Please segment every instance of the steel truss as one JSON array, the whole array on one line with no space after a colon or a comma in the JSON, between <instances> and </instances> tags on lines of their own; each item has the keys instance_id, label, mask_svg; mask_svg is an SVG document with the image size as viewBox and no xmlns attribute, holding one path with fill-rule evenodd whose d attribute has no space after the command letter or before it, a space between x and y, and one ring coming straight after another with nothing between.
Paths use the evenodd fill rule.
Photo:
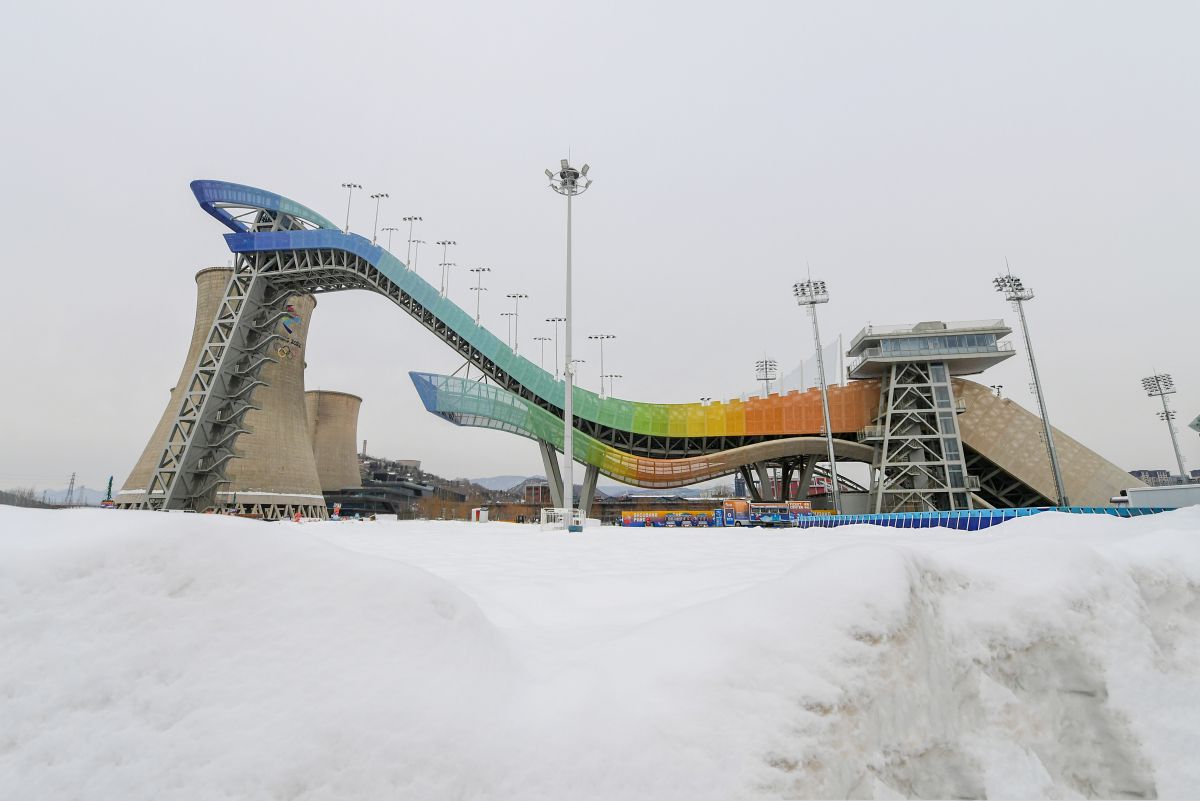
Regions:
<instances>
[{"instance_id":1,"label":"steel truss","mask_svg":"<svg viewBox=\"0 0 1200 801\"><path fill-rule=\"evenodd\" d=\"M881 396L876 423L863 438L875 441L872 469L872 504L875 512L956 510L973 508L969 492L978 488L977 480L967 475L957 415L961 408L956 406L949 372L943 362L894 363L881 379Z\"/></svg>"}]
</instances>

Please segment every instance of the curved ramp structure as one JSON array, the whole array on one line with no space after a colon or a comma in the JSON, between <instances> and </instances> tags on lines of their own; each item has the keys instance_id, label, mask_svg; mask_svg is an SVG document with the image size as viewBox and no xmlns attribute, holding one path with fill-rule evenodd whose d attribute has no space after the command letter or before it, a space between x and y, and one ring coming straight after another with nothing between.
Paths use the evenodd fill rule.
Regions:
<instances>
[{"instance_id":1,"label":"curved ramp structure","mask_svg":"<svg viewBox=\"0 0 1200 801\"><path fill-rule=\"evenodd\" d=\"M231 230L224 238L236 257L233 276L196 365L164 452L146 492L154 507L198 507L225 481L224 471L254 391L284 298L291 294L363 289L384 295L451 348L493 385L422 374L412 375L427 409L455 423L508 430L561 448L564 383L521 356L390 253L357 234L342 232L326 218L287 198L252 187L217 181L194 181L191 188L202 208ZM574 457L621 481L651 487L678 486L729 473L743 466L787 455L801 457L813 450L813 439L824 433L818 392L700 404L657 404L602 397L579 387L573 388ZM830 414L838 451L847 459L869 461L871 447L859 444L859 432L872 423L879 405L879 382L864 380L830 388ZM991 442L984 456L1033 498L1045 490L1004 469L1000 443Z\"/></svg>"}]
</instances>

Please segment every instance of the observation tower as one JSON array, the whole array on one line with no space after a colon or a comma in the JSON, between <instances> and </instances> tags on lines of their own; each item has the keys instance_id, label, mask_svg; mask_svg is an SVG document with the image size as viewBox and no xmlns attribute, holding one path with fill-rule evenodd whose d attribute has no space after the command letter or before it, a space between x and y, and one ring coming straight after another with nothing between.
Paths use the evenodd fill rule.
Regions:
<instances>
[{"instance_id":1,"label":"observation tower","mask_svg":"<svg viewBox=\"0 0 1200 801\"><path fill-rule=\"evenodd\" d=\"M974 508L979 501L980 478L968 474L958 415L966 411L965 399L955 397L953 377L977 374L1015 354L1010 343L999 341L1012 331L1002 320L960 322L927 321L908 326L867 326L853 338L847 355L855 359L848 372L851 379L878 379L880 383L879 407L873 423L859 431L858 441L874 446L870 504L873 512L958 510Z\"/></svg>"}]
</instances>

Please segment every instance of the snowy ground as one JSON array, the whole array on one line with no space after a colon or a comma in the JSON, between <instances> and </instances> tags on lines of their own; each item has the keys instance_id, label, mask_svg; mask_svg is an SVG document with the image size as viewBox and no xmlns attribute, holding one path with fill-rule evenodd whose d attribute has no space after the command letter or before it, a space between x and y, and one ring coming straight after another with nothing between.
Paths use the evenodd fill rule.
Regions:
<instances>
[{"instance_id":1,"label":"snowy ground","mask_svg":"<svg viewBox=\"0 0 1200 801\"><path fill-rule=\"evenodd\" d=\"M1200 786L1200 509L1130 520L1045 514L977 533L856 528L778 532L593 529L571 536L504 524L394 523L265 524L204 516L90 510L40 511L0 507L0 799L660 799L814 797L1196 797Z\"/></svg>"}]
</instances>

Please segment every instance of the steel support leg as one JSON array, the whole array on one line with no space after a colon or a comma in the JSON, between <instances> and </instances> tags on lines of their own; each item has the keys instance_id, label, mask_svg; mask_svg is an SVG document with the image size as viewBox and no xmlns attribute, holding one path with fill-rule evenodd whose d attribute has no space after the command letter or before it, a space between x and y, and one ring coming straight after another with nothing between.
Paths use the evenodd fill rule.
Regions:
<instances>
[{"instance_id":1,"label":"steel support leg","mask_svg":"<svg viewBox=\"0 0 1200 801\"><path fill-rule=\"evenodd\" d=\"M542 457L551 494L551 499L555 508L564 508L563 497L563 483L556 451L551 444L543 440L538 440L539 449Z\"/></svg>"},{"instance_id":2,"label":"steel support leg","mask_svg":"<svg viewBox=\"0 0 1200 801\"><path fill-rule=\"evenodd\" d=\"M598 467L590 464L586 466L583 482L581 489L580 502L579 507L586 518L589 514L593 503L598 479Z\"/></svg>"}]
</instances>

